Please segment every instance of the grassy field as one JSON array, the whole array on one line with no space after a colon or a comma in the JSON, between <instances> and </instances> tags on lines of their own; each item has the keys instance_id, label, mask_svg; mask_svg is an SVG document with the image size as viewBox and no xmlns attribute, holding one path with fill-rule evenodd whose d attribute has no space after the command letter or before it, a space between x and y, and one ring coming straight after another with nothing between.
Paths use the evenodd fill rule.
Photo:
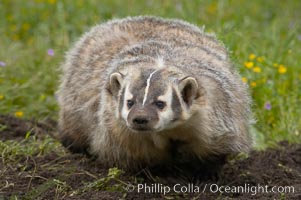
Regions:
<instances>
[{"instance_id":1,"label":"grassy field","mask_svg":"<svg viewBox=\"0 0 301 200\"><path fill-rule=\"evenodd\" d=\"M150 0L146 1L132 0L127 1L117 0L88 1L80 0L69 1L43 0L2 0L0 6L0 114L11 114L21 118L30 118L43 119L49 117L56 119L58 109L54 93L57 89L59 74L59 66L64 58L64 53L78 37L94 25L112 18L118 18L133 15L154 15L171 18L180 18L201 26L205 25L207 31L216 33L218 37L229 49L234 62L241 73L244 81L248 83L254 100L253 110L258 123L252 129L258 140L258 147L263 147L285 139L291 141L301 142L301 23L301 4L299 0L281 1L264 0L250 1L238 0L220 1L198 0L192 1Z\"/></svg>"}]
</instances>

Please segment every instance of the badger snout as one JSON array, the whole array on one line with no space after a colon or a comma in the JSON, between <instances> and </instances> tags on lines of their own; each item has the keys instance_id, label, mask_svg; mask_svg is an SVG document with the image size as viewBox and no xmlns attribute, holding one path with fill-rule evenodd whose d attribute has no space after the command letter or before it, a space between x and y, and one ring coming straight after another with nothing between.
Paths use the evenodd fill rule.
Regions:
<instances>
[{"instance_id":1,"label":"badger snout","mask_svg":"<svg viewBox=\"0 0 301 200\"><path fill-rule=\"evenodd\" d=\"M144 109L133 109L129 114L128 118L128 122L129 128L134 130L137 131L150 131L154 129L154 125L156 124L156 117L152 115L152 113Z\"/></svg>"},{"instance_id":2,"label":"badger snout","mask_svg":"<svg viewBox=\"0 0 301 200\"><path fill-rule=\"evenodd\" d=\"M147 116L138 116L133 119L133 124L135 124L141 126L147 125L149 122L150 121Z\"/></svg>"},{"instance_id":3,"label":"badger snout","mask_svg":"<svg viewBox=\"0 0 301 200\"><path fill-rule=\"evenodd\" d=\"M147 116L137 116L132 119L132 126L131 128L135 130L142 131L147 131L153 129L149 126L150 122L150 118Z\"/></svg>"}]
</instances>

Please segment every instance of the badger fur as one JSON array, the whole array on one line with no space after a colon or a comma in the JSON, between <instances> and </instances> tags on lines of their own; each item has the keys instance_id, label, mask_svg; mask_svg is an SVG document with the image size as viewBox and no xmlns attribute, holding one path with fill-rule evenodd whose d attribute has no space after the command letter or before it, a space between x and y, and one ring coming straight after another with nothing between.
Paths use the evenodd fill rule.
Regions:
<instances>
[{"instance_id":1,"label":"badger fur","mask_svg":"<svg viewBox=\"0 0 301 200\"><path fill-rule=\"evenodd\" d=\"M84 35L67 54L63 69L60 87L57 93L60 110L59 115L59 129L62 143L73 152L85 152L96 156L101 163L105 165L132 169L142 166L151 166L166 163L178 157L174 153L174 146L176 142L176 152L181 155L185 155L181 159L188 157L195 157L202 160L215 156L246 152L250 149L252 142L248 129L250 124L250 100L247 87L241 80L230 61L226 48L218 41L214 35L206 34L202 29L181 20L165 19L154 17L131 17L124 19L113 20L96 26Z\"/></svg>"}]
</instances>

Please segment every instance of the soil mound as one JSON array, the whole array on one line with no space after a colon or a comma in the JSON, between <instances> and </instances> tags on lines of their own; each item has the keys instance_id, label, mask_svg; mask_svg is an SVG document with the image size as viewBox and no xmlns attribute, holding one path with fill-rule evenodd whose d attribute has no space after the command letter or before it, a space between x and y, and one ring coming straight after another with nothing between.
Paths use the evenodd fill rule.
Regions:
<instances>
[{"instance_id":1,"label":"soil mound","mask_svg":"<svg viewBox=\"0 0 301 200\"><path fill-rule=\"evenodd\" d=\"M301 144L290 144L284 141L275 148L270 148L262 152L252 151L248 157L231 159L221 168L218 174L197 174L187 166L156 169L146 169L136 174L131 174L115 169L106 169L92 159L80 154L73 154L67 153L60 155L54 152L49 154L24 157L20 156L16 165L0 159L0 199L8 199L15 195L22 199L121 199L189 199L193 198L202 199L301 199ZM40 141L47 135L53 135L56 129L56 123L51 120L41 121L17 119L11 116L0 115L0 140L5 141L11 140L22 141L28 131L35 135Z\"/></svg>"}]
</instances>

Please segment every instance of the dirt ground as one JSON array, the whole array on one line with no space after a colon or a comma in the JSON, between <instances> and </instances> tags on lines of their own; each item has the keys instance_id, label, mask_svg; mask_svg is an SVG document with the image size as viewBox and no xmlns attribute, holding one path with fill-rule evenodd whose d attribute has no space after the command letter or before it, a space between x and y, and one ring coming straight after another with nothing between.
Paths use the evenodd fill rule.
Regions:
<instances>
[{"instance_id":1,"label":"dirt ground","mask_svg":"<svg viewBox=\"0 0 301 200\"><path fill-rule=\"evenodd\" d=\"M269 149L263 152L252 151L248 158L242 157L229 160L221 169L218 174L196 174L191 168L184 166L174 166L170 168L150 169L145 169L135 174L124 172L118 169L107 169L92 159L80 154L72 154L67 152L59 156L58 151L32 156L19 156L18 163L4 161L0 154L0 199L8 199L15 196L19 199L193 199L301 199L301 144L295 144L291 145L284 141L280 143L278 147ZM41 141L48 135L55 132L56 123L50 120L42 122L18 119L10 116L0 115L0 140L5 141L11 140L22 141L29 130Z\"/></svg>"}]
</instances>

